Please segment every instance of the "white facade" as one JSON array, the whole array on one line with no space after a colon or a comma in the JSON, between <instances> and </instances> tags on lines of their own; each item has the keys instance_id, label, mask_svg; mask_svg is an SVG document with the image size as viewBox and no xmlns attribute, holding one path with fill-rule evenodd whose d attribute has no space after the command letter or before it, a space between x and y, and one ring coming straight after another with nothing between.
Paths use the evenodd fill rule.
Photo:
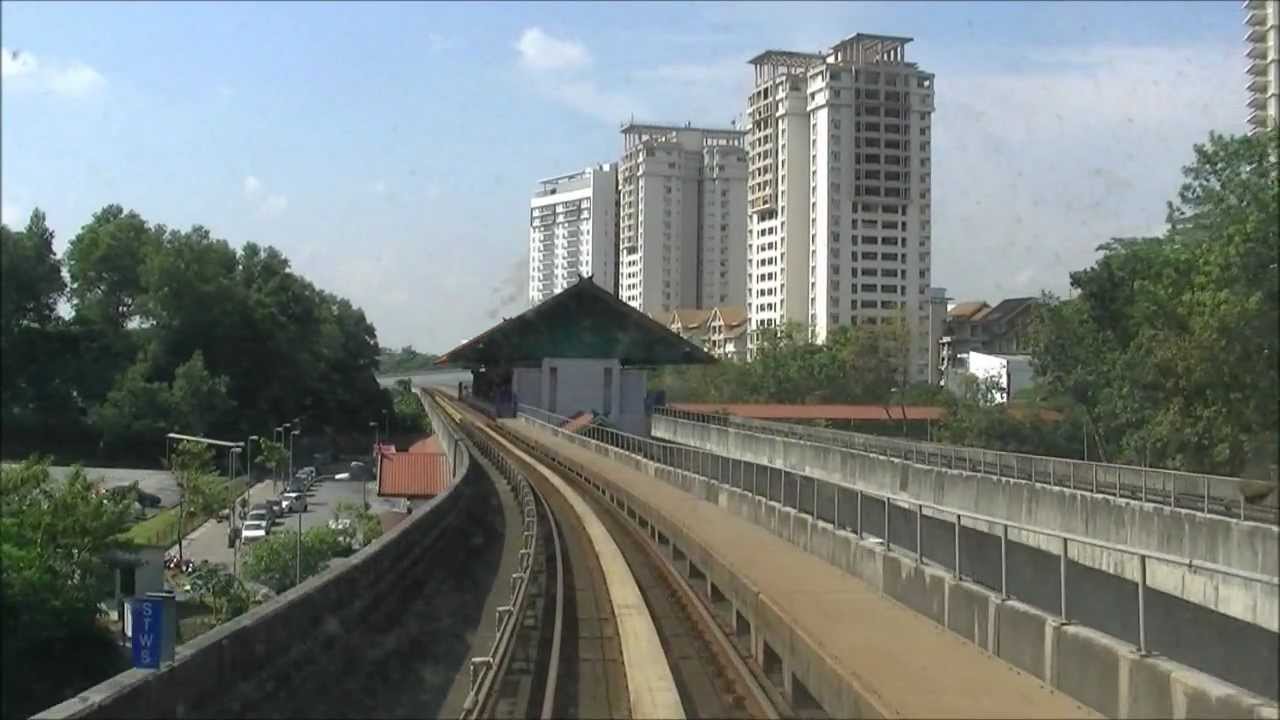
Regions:
<instances>
[{"instance_id":1,"label":"white facade","mask_svg":"<svg viewBox=\"0 0 1280 720\"><path fill-rule=\"evenodd\" d=\"M519 403L567 417L586 412L606 417L613 424L624 431L645 436L649 434L648 416L645 411L645 400L647 393L647 375L643 369L623 368L616 359L546 358L539 368L517 368L513 370L512 383Z\"/></svg>"},{"instance_id":2,"label":"white facade","mask_svg":"<svg viewBox=\"0 0 1280 720\"><path fill-rule=\"evenodd\" d=\"M1257 133L1276 125L1280 120L1280 0L1247 0L1242 4L1246 14L1244 23L1248 28L1246 35L1248 67L1249 114L1248 121L1251 133Z\"/></svg>"},{"instance_id":3,"label":"white facade","mask_svg":"<svg viewBox=\"0 0 1280 720\"><path fill-rule=\"evenodd\" d=\"M905 60L906 38L856 34L821 55L770 50L751 61L756 69L756 86L748 102L751 161L749 180L749 311L754 336L762 329L792 321L807 323L812 337L821 342L837 325L905 322L909 339L908 372L912 381L927 381L938 372L930 358L937 341L930 323L931 243L931 118L934 107L933 76Z\"/></svg>"},{"instance_id":4,"label":"white facade","mask_svg":"<svg viewBox=\"0 0 1280 720\"><path fill-rule=\"evenodd\" d=\"M530 202L529 297L531 304L537 304L577 282L579 276L590 276L598 286L616 293L617 248L616 216L617 168L610 163L577 172L544 180Z\"/></svg>"},{"instance_id":5,"label":"white facade","mask_svg":"<svg viewBox=\"0 0 1280 720\"><path fill-rule=\"evenodd\" d=\"M624 153L618 172L619 216L619 298L647 314L666 313L677 307L708 307L722 303L742 303L746 292L746 162L742 131L631 124L623 127Z\"/></svg>"},{"instance_id":6,"label":"white facade","mask_svg":"<svg viewBox=\"0 0 1280 720\"><path fill-rule=\"evenodd\" d=\"M997 403L1006 403L1019 392L1034 385L1033 373L1030 355L1007 355L982 353L972 350L968 355L968 372L980 380L990 380L995 382L994 399Z\"/></svg>"}]
</instances>

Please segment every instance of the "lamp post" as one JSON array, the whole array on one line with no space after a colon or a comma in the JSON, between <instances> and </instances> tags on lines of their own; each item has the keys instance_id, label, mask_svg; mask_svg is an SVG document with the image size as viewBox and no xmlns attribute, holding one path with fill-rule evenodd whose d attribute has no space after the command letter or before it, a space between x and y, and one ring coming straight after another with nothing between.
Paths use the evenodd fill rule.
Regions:
<instances>
[{"instance_id":1,"label":"lamp post","mask_svg":"<svg viewBox=\"0 0 1280 720\"><path fill-rule=\"evenodd\" d=\"M373 453L370 460L376 464L374 466L376 469L378 461L379 445L378 424L376 421L370 421L369 425L374 429L374 438ZM369 505L367 499L367 480L361 477L362 491L362 501L364 509L368 509Z\"/></svg>"},{"instance_id":2,"label":"lamp post","mask_svg":"<svg viewBox=\"0 0 1280 720\"><path fill-rule=\"evenodd\" d=\"M294 440L301 433L300 429L293 429L289 436L289 470L288 477L291 479L294 475L294 470L293 466L294 462Z\"/></svg>"},{"instance_id":3,"label":"lamp post","mask_svg":"<svg viewBox=\"0 0 1280 720\"><path fill-rule=\"evenodd\" d=\"M230 497L229 517L228 521L229 525L228 530L232 537L233 559L233 575L238 576L238 543L235 542L235 506L239 494ZM236 475L237 458L242 451L240 447L234 447L230 449L231 462L229 464L229 488Z\"/></svg>"},{"instance_id":4,"label":"lamp post","mask_svg":"<svg viewBox=\"0 0 1280 720\"><path fill-rule=\"evenodd\" d=\"M286 422L275 429L275 433L278 433L279 438L279 442L282 447L286 444L290 424ZM273 472L273 492L278 494L280 477L282 468L277 466ZM275 440L275 434L272 439Z\"/></svg>"},{"instance_id":5,"label":"lamp post","mask_svg":"<svg viewBox=\"0 0 1280 720\"><path fill-rule=\"evenodd\" d=\"M295 586L301 583L301 563L302 541L302 512L297 513L298 519L298 528L296 552L296 567ZM290 458L289 469L290 467L289 477L293 478L293 455L294 439L301 433L300 429L293 429L290 434Z\"/></svg>"},{"instance_id":6,"label":"lamp post","mask_svg":"<svg viewBox=\"0 0 1280 720\"><path fill-rule=\"evenodd\" d=\"M256 435L252 435L248 437L245 445L246 449L246 463L247 487L253 485L252 466L252 443L260 441L260 437Z\"/></svg>"}]
</instances>

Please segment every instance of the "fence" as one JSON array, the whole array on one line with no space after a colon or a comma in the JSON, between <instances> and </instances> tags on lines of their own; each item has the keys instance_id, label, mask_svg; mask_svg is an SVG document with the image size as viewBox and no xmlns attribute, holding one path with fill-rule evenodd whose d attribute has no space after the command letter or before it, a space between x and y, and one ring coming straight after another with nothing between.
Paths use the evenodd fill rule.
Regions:
<instances>
[{"instance_id":1,"label":"fence","mask_svg":"<svg viewBox=\"0 0 1280 720\"><path fill-rule=\"evenodd\" d=\"M520 415L545 427L558 436L601 455L608 456L608 446L669 467L675 477L692 476L745 491L846 531L853 531L860 539L874 532L866 526L863 505L868 499L883 506L883 518L879 524L879 538L887 551L910 551L918 562L929 562L949 568L958 579L963 565L960 537L962 528L980 523L1000 528L1000 570L998 584L992 589L1009 598L1008 565L1010 529L1056 539L1059 582L1058 612L1063 621L1069 621L1067 571L1070 544L1100 548L1138 559L1137 594L1138 645L1140 653L1147 654L1147 565L1150 560L1192 570L1235 578L1266 586L1280 586L1280 578L1159 552L1147 551L1069 533L1048 530L967 511L960 511L928 502L838 484L766 465L764 477L760 477L760 464L730 458L691 447L642 438L598 425L587 429L593 438L560 429L569 419L534 407L520 406ZM949 516L954 535L953 558L925 558L921 534L926 509L936 518L938 513ZM892 507L905 508L915 516L915 546L894 546L890 532ZM714 465L716 478L730 478L727 483L711 478ZM853 510L846 504L852 499Z\"/></svg>"},{"instance_id":2,"label":"fence","mask_svg":"<svg viewBox=\"0 0 1280 720\"><path fill-rule=\"evenodd\" d=\"M1189 473L1156 468L1128 466L889 438L871 435L660 407L654 410L655 415L803 441L835 446L941 468L961 470L1064 487L1071 489L1160 504L1204 513L1272 523L1280 521L1279 495L1276 482Z\"/></svg>"}]
</instances>

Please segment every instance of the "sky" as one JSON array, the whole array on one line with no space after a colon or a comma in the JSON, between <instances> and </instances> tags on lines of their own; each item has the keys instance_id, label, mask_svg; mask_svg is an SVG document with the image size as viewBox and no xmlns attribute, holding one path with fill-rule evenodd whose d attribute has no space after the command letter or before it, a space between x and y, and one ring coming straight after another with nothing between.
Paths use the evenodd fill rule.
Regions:
<instances>
[{"instance_id":1,"label":"sky","mask_svg":"<svg viewBox=\"0 0 1280 720\"><path fill-rule=\"evenodd\" d=\"M933 280L955 298L988 300L1068 290L1068 273L1093 263L1098 245L1115 236L1159 233L1195 144L1211 132L1245 131L1244 16L1238 2L764 3L106 3L0 3L0 195L4 223L20 227L36 205L47 213L59 253L97 209L116 202L168 227L204 226L236 246L251 242L279 247L303 276L363 307L385 346L441 352L526 307L528 201L538 180L620 157L620 123L628 119L725 127L742 112L753 75L746 60L765 49L819 51L856 32L910 36L907 57L937 76L933 135Z\"/></svg>"}]
</instances>

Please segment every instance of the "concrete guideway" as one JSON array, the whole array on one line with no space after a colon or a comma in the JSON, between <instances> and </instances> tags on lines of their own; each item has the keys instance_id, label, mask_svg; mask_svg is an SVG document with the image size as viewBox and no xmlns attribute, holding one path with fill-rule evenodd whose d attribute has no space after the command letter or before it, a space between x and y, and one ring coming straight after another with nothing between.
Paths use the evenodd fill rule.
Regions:
<instances>
[{"instance_id":1,"label":"concrete guideway","mask_svg":"<svg viewBox=\"0 0 1280 720\"><path fill-rule=\"evenodd\" d=\"M1050 533L1064 533L1180 560L1148 562L1146 581L1150 587L1273 632L1279 630L1280 589L1275 578L1280 562L1280 527L1020 480L932 467L861 451L655 414L653 428L655 438L840 486L889 496L906 503L923 502L991 518L995 523L973 520L966 524L998 538L1001 522L1046 530L1049 534L1010 528L1009 540L1060 555L1062 541ZM1142 570L1136 554L1073 542L1068 549L1070 560L1137 583ZM1267 576L1265 581L1190 568L1188 561ZM948 515L928 508L924 514L950 521Z\"/></svg>"},{"instance_id":2,"label":"concrete guideway","mask_svg":"<svg viewBox=\"0 0 1280 720\"><path fill-rule=\"evenodd\" d=\"M489 432L490 441L502 448L502 452L518 459L538 472L570 506L585 530L604 575L619 635L624 664L626 668L631 715L638 718L684 718L684 712L674 680L655 627L639 588L621 552L606 528L580 494L553 471L526 454L495 433Z\"/></svg>"},{"instance_id":3,"label":"concrete guideway","mask_svg":"<svg viewBox=\"0 0 1280 720\"><path fill-rule=\"evenodd\" d=\"M802 655L810 654L826 658L851 686L863 688L863 710L868 704L887 716L906 717L1094 717L1098 714L933 625L927 620L886 599L855 578L751 524L727 514L649 476L531 428L522 421L504 421L508 429L587 470L602 483L613 486L652 508L655 524L671 523L674 542L677 530L694 547L701 547L737 581L750 588L738 601L767 606L788 625L797 642L782 644L776 635L769 640L773 653L792 655L782 658L786 685L793 685L792 674L806 674L807 689L820 702L832 700L813 678L819 674L816 667L800 668ZM823 706L831 716L849 716L850 706ZM764 611L754 617L753 632L763 637Z\"/></svg>"}]
</instances>

